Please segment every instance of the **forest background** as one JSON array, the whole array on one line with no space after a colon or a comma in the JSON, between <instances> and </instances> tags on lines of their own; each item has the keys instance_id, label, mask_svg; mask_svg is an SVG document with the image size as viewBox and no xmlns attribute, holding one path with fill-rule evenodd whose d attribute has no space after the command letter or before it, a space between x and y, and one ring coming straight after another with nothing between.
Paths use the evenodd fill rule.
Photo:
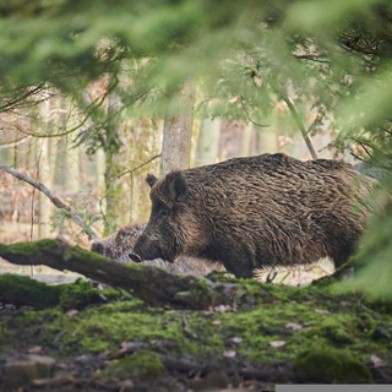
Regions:
<instances>
[{"instance_id":1,"label":"forest background","mask_svg":"<svg viewBox=\"0 0 392 392\"><path fill-rule=\"evenodd\" d=\"M389 1L362 0L330 1L251 1L234 2L212 1L107 1L38 0L7 0L0 4L0 164L14 168L41 182L65 200L99 236L111 233L120 226L146 220L149 213L148 189L144 183L146 171L164 174L172 169L217 162L231 157L281 151L302 159L321 157L343 158L353 162L364 160L383 170L382 189L390 190L391 121L392 93L392 11ZM71 242L88 246L90 240L81 228L68 219L69 211L55 208L43 194L2 171L0 175L0 242L60 236ZM362 242L358 259L372 262L356 283L372 295L391 296L389 285L392 268L388 261L392 252L391 203L386 201L381 214L375 216ZM368 282L377 281L377 291Z\"/></svg>"}]
</instances>

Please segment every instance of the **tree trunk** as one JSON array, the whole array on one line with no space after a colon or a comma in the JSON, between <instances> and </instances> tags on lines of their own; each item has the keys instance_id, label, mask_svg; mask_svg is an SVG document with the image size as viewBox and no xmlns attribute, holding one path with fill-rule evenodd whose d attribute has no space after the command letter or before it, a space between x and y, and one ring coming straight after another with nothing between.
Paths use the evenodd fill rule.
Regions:
<instances>
[{"instance_id":1,"label":"tree trunk","mask_svg":"<svg viewBox=\"0 0 392 392\"><path fill-rule=\"evenodd\" d=\"M66 165L66 191L75 194L80 191L80 165L79 158L78 147L74 147L68 138L67 144Z\"/></svg>"},{"instance_id":2,"label":"tree trunk","mask_svg":"<svg viewBox=\"0 0 392 392\"><path fill-rule=\"evenodd\" d=\"M174 170L189 169L191 149L192 125L192 112L194 99L193 92L193 86L188 84L183 89L179 98L181 101L180 108L181 114L175 117L166 117L164 121L162 149L161 168L161 174L162 176Z\"/></svg>"},{"instance_id":3,"label":"tree trunk","mask_svg":"<svg viewBox=\"0 0 392 392\"><path fill-rule=\"evenodd\" d=\"M256 128L259 134L258 143L258 153L273 153L277 152L278 148L277 147L277 137L275 131L271 129L267 128L264 128L258 127Z\"/></svg>"},{"instance_id":4,"label":"tree trunk","mask_svg":"<svg viewBox=\"0 0 392 392\"><path fill-rule=\"evenodd\" d=\"M216 161L218 151L220 135L221 121L220 119L216 119L212 120L205 117L201 122L200 130L198 140L195 163L196 166L200 166L215 163Z\"/></svg>"},{"instance_id":5,"label":"tree trunk","mask_svg":"<svg viewBox=\"0 0 392 392\"><path fill-rule=\"evenodd\" d=\"M253 128L253 124L249 122L249 123L245 125L245 127L243 131L242 143L241 148L241 156L242 156L246 157L251 155L252 145Z\"/></svg>"},{"instance_id":6,"label":"tree trunk","mask_svg":"<svg viewBox=\"0 0 392 392\"><path fill-rule=\"evenodd\" d=\"M48 238L51 231L50 227L51 207L52 209L51 203L46 196L39 192L39 238ZM49 138L45 138L40 141L40 147L39 170L38 177L40 182L46 184L51 188L52 186L50 170L49 151Z\"/></svg>"},{"instance_id":7,"label":"tree trunk","mask_svg":"<svg viewBox=\"0 0 392 392\"><path fill-rule=\"evenodd\" d=\"M42 138L36 142L39 146L37 167L38 175L38 180L42 183L46 184L49 188L52 188L52 181L49 151L49 138ZM39 238L45 238L49 237L51 231L50 226L51 209L52 207L50 201L41 192L39 195L39 228L38 232ZM51 116L51 100L48 100L43 103L42 112L42 119L46 127L49 128L51 124L50 122Z\"/></svg>"},{"instance_id":8,"label":"tree trunk","mask_svg":"<svg viewBox=\"0 0 392 392\"><path fill-rule=\"evenodd\" d=\"M106 208L104 230L104 236L108 235L116 230L118 218L121 213L119 210L120 202L123 195L122 184L117 180L118 168L118 162L116 158L119 153L120 152L109 143L105 148L105 171L104 175L105 183L105 196ZM120 108L120 101L113 91L108 95L108 110L107 112L108 120L105 131L106 131L106 137L109 141L114 134L118 132L118 123L116 114Z\"/></svg>"},{"instance_id":9,"label":"tree trunk","mask_svg":"<svg viewBox=\"0 0 392 392\"><path fill-rule=\"evenodd\" d=\"M105 151L105 171L104 175L105 183L105 203L106 207L105 216L104 233L104 237L110 234L116 230L117 213L118 201L121 196L121 189L119 184L117 184L116 175L117 171L115 159L115 155L110 151Z\"/></svg>"}]
</instances>

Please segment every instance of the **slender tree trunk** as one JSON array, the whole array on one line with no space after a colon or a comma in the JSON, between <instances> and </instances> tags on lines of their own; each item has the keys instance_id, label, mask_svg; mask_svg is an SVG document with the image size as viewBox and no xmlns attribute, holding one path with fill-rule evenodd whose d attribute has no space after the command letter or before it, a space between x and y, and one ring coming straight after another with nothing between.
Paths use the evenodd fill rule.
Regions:
<instances>
[{"instance_id":1,"label":"slender tree trunk","mask_svg":"<svg viewBox=\"0 0 392 392\"><path fill-rule=\"evenodd\" d=\"M253 128L253 124L251 123L247 123L243 131L242 143L241 148L241 156L247 156L251 155L251 151L252 147L251 142L252 144Z\"/></svg>"},{"instance_id":2,"label":"slender tree trunk","mask_svg":"<svg viewBox=\"0 0 392 392\"><path fill-rule=\"evenodd\" d=\"M52 178L50 168L50 146L48 138L43 138L37 141L38 147L39 145L37 166L38 172L38 180L43 183L45 183L50 189L52 186ZM39 230L38 232L39 238L47 238L50 234L50 220L52 207L50 202L41 192L38 197L39 203ZM51 109L52 100L48 100L43 103L42 110L42 120L45 127L50 127L51 113Z\"/></svg>"},{"instance_id":3,"label":"slender tree trunk","mask_svg":"<svg viewBox=\"0 0 392 392\"><path fill-rule=\"evenodd\" d=\"M80 173L79 156L77 149L72 145L72 141L68 140L67 145L66 168L66 190L71 193L76 194L80 189L80 184L79 177Z\"/></svg>"},{"instance_id":4,"label":"slender tree trunk","mask_svg":"<svg viewBox=\"0 0 392 392\"><path fill-rule=\"evenodd\" d=\"M49 138L45 138L40 141L39 173L38 177L40 182L47 184L50 188L52 184L51 180L52 178L50 171L49 146ZM50 234L51 230L50 227L50 223L51 211L52 207L50 201L41 193L39 193L39 238L47 238Z\"/></svg>"},{"instance_id":5,"label":"slender tree trunk","mask_svg":"<svg viewBox=\"0 0 392 392\"><path fill-rule=\"evenodd\" d=\"M102 196L105 192L106 187L105 180L105 154L104 150L102 148L98 149L95 155L96 169L96 180L97 188L96 186L97 195L101 200L101 194ZM106 201L104 197L102 200L102 204L100 207L104 210L102 211L106 211Z\"/></svg>"},{"instance_id":6,"label":"slender tree trunk","mask_svg":"<svg viewBox=\"0 0 392 392\"><path fill-rule=\"evenodd\" d=\"M118 184L116 184L116 164L114 158L115 158L113 153L109 151L106 151L105 156L105 171L104 175L105 183L105 197L106 211L105 215L104 236L108 235L116 229L117 207L118 198L120 190Z\"/></svg>"},{"instance_id":7,"label":"slender tree trunk","mask_svg":"<svg viewBox=\"0 0 392 392\"><path fill-rule=\"evenodd\" d=\"M197 149L195 162L196 166L200 166L208 164L215 163L217 157L219 144L221 123L221 119L216 119L212 120L205 117L201 122L200 130L198 138Z\"/></svg>"},{"instance_id":8,"label":"slender tree trunk","mask_svg":"<svg viewBox=\"0 0 392 392\"><path fill-rule=\"evenodd\" d=\"M66 185L66 190L71 193L75 194L80 191L80 174L79 147L74 147L72 140L73 136L71 135L67 140L66 170L67 174L66 176L67 180ZM78 123L78 119L75 113L68 118L67 127L71 128L75 127ZM72 103L68 101L68 112L72 114Z\"/></svg>"},{"instance_id":9,"label":"slender tree trunk","mask_svg":"<svg viewBox=\"0 0 392 392\"><path fill-rule=\"evenodd\" d=\"M118 228L116 223L121 212L119 207L121 207L121 201L123 194L122 187L117 178L118 170L118 159L116 159L119 152L109 144L105 150L105 171L104 175L105 183L105 193L106 209L104 231L104 235L108 235ZM108 101L108 110L107 115L109 119L106 131L108 140L114 133L120 132L118 130L118 123L116 114L120 108L120 102L118 97L113 92L109 94Z\"/></svg>"},{"instance_id":10,"label":"slender tree trunk","mask_svg":"<svg viewBox=\"0 0 392 392\"><path fill-rule=\"evenodd\" d=\"M165 175L171 171L176 170L189 168L190 163L192 128L192 113L194 98L193 86L189 84L183 88L179 98L181 101L181 114L176 117L166 117L164 121L162 149L161 168L161 175Z\"/></svg>"},{"instance_id":11,"label":"slender tree trunk","mask_svg":"<svg viewBox=\"0 0 392 392\"><path fill-rule=\"evenodd\" d=\"M259 135L258 140L258 153L262 154L263 153L274 153L278 151L277 141L277 137L276 133L273 129L269 128L256 127L256 129Z\"/></svg>"},{"instance_id":12,"label":"slender tree trunk","mask_svg":"<svg viewBox=\"0 0 392 392\"><path fill-rule=\"evenodd\" d=\"M0 148L0 164L10 164L10 153L8 148Z\"/></svg>"},{"instance_id":13,"label":"slender tree trunk","mask_svg":"<svg viewBox=\"0 0 392 392\"><path fill-rule=\"evenodd\" d=\"M67 154L67 139L64 137L54 139L57 146L57 153L55 159L55 166L53 166L54 174L54 183L59 186L61 190L64 190L66 185L67 171L67 164L66 160ZM63 97L59 97L57 100L57 117L56 115L57 126L60 131L65 131L67 126L67 117L66 113L70 111L69 110L66 99Z\"/></svg>"}]
</instances>

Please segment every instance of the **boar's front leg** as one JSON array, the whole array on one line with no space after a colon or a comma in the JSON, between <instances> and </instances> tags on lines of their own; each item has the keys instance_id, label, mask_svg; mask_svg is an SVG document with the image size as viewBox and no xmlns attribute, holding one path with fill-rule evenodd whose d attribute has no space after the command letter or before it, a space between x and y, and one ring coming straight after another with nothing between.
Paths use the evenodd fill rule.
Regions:
<instances>
[{"instance_id":1,"label":"boar's front leg","mask_svg":"<svg viewBox=\"0 0 392 392\"><path fill-rule=\"evenodd\" d=\"M241 249L234 249L233 247L221 245L216 246L208 248L208 254L205 255L207 258L222 262L225 267L227 271L233 274L238 278L253 278L253 267L251 259L247 256L246 252L241 251Z\"/></svg>"}]
</instances>

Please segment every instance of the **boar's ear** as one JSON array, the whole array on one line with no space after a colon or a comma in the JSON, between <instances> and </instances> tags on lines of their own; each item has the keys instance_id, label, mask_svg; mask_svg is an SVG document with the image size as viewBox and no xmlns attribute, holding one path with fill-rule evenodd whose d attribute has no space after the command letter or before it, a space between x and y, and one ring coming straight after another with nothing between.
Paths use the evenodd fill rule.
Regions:
<instances>
[{"instance_id":1,"label":"boar's ear","mask_svg":"<svg viewBox=\"0 0 392 392\"><path fill-rule=\"evenodd\" d=\"M155 185L158 180L153 174L149 173L148 173L146 177L146 182L151 188Z\"/></svg>"},{"instance_id":2,"label":"boar's ear","mask_svg":"<svg viewBox=\"0 0 392 392\"><path fill-rule=\"evenodd\" d=\"M180 171L169 173L166 178L168 194L169 201L173 203L173 205L177 202L182 202L186 200L189 192L185 177Z\"/></svg>"}]
</instances>

